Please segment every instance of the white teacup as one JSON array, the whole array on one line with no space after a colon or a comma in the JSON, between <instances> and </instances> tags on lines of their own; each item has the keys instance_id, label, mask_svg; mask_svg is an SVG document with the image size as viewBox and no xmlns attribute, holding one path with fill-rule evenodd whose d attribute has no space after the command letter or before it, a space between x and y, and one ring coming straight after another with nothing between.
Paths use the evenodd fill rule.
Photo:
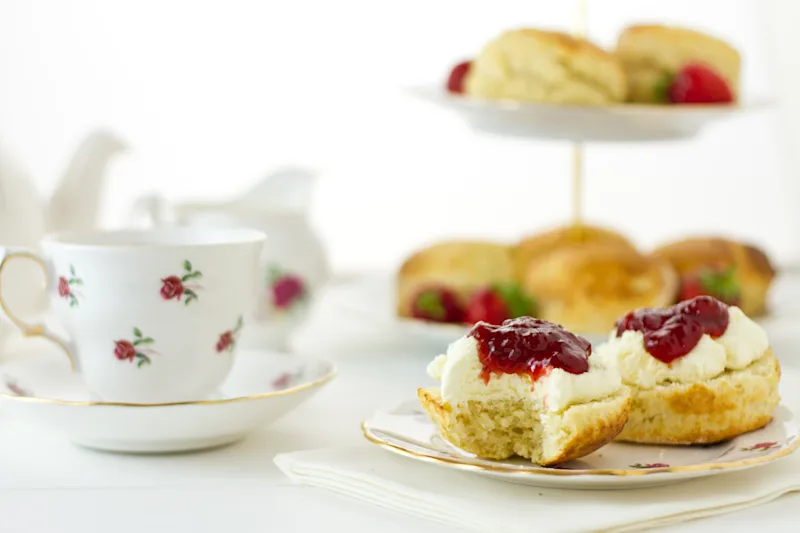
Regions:
<instances>
[{"instance_id":1,"label":"white teacup","mask_svg":"<svg viewBox=\"0 0 800 533\"><path fill-rule=\"evenodd\" d=\"M16 318L0 296L0 309L28 336L43 336L62 346L90 389L103 401L130 403L165 403L211 399L232 368L238 339L244 322L256 308L260 280L259 260L266 235L253 229L200 230L187 228L134 231L109 231L67 232L51 236L42 241L45 258L28 251L0 250L0 274L11 259L28 258L38 262L47 273L47 289L57 316L69 336L69 340L61 338L41 325L29 325Z\"/></svg>"}]
</instances>

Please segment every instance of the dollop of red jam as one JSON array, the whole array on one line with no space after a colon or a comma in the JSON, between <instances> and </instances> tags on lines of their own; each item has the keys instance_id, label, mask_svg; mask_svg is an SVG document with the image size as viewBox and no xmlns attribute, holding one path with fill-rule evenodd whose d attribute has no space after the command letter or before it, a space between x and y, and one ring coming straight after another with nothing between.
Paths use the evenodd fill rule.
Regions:
<instances>
[{"instance_id":1,"label":"dollop of red jam","mask_svg":"<svg viewBox=\"0 0 800 533\"><path fill-rule=\"evenodd\" d=\"M478 345L479 359L483 366L481 377L487 383L493 374L528 374L534 381L540 377L547 375L556 367L573 374L581 374L589 370L588 358L591 353L591 345L589 341L568 331L561 326L550 322L530 317L522 317L506 320L500 325L494 325L484 322L477 322L467 335L476 339Z\"/></svg>"},{"instance_id":2,"label":"dollop of red jam","mask_svg":"<svg viewBox=\"0 0 800 533\"><path fill-rule=\"evenodd\" d=\"M703 334L716 338L724 334L727 329L729 321L728 305L710 296L699 296L666 308L642 308L630 312L616 322L616 337L620 336L627 330L643 332L645 350L655 358L665 363L669 363L689 353L699 342Z\"/></svg>"}]
</instances>

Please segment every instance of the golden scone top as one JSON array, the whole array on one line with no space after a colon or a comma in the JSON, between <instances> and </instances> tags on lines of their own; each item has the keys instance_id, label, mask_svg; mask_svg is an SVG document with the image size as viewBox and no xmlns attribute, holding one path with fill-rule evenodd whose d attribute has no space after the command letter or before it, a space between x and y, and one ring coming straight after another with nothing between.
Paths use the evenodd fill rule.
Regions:
<instances>
[{"instance_id":1,"label":"golden scone top","mask_svg":"<svg viewBox=\"0 0 800 533\"><path fill-rule=\"evenodd\" d=\"M627 87L624 72L618 58L588 41L575 38L565 33L525 28L507 31L488 43L472 62L464 80L464 92L470 96L498 100L511 100L584 105L600 105L625 101Z\"/></svg>"}]
</instances>

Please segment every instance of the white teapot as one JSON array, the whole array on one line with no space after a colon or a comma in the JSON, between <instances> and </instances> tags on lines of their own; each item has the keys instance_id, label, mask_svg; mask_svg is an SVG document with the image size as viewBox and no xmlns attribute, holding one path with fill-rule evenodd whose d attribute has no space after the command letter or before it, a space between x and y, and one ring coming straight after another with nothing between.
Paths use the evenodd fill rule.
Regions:
<instances>
[{"instance_id":1,"label":"white teapot","mask_svg":"<svg viewBox=\"0 0 800 533\"><path fill-rule=\"evenodd\" d=\"M252 325L240 341L240 345L281 350L287 349L290 335L306 319L314 297L331 275L322 241L309 223L308 214L315 175L305 169L284 169L270 175L245 195L228 202L170 204L160 197L152 195L141 198L134 207L137 225L143 217L147 223L159 226L178 225L213 228L243 226L262 230L267 236L262 262L262 273L261 299Z\"/></svg>"},{"instance_id":2,"label":"white teapot","mask_svg":"<svg viewBox=\"0 0 800 533\"><path fill-rule=\"evenodd\" d=\"M108 165L111 159L127 147L116 135L105 131L95 131L82 140L67 167L53 195L49 199L41 196L31 176L5 143L0 142L0 247L12 247L37 249L44 234L54 231L90 229L98 225L102 191ZM4 265L1 281L5 303L19 315L29 319L49 312L49 302L44 290L35 293L42 286L43 274L37 264L27 261L14 261ZM0 344L5 348L10 340L20 337L17 329L3 319L0 322Z\"/></svg>"}]
</instances>

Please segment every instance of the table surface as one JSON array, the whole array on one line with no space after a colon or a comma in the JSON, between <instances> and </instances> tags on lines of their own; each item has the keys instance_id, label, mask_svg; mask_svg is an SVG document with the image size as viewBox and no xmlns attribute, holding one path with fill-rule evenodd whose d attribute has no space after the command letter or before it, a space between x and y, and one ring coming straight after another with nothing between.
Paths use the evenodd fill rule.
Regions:
<instances>
[{"instance_id":1,"label":"table surface","mask_svg":"<svg viewBox=\"0 0 800 533\"><path fill-rule=\"evenodd\" d=\"M425 366L435 353L383 345L380 351L359 332L340 325L331 328L333 318L322 301L294 348L311 357L334 359L339 369L338 377L313 398L283 419L235 445L213 451L165 456L134 456L99 453L79 448L0 410L0 531L11 533L108 533L158 532L183 533L262 533L266 531L313 531L345 524L350 532L379 531L386 533L415 531L448 533L459 530L353 501L316 488L293 485L271 462L275 454L288 451L363 443L358 424L373 411L409 398L418 385L426 383ZM791 494L761 507L657 530L665 532L724 531L750 533L757 530L794 531L800 496ZM800 363L783 359L784 367L800 369ZM779 356L790 348L775 348Z\"/></svg>"}]
</instances>

